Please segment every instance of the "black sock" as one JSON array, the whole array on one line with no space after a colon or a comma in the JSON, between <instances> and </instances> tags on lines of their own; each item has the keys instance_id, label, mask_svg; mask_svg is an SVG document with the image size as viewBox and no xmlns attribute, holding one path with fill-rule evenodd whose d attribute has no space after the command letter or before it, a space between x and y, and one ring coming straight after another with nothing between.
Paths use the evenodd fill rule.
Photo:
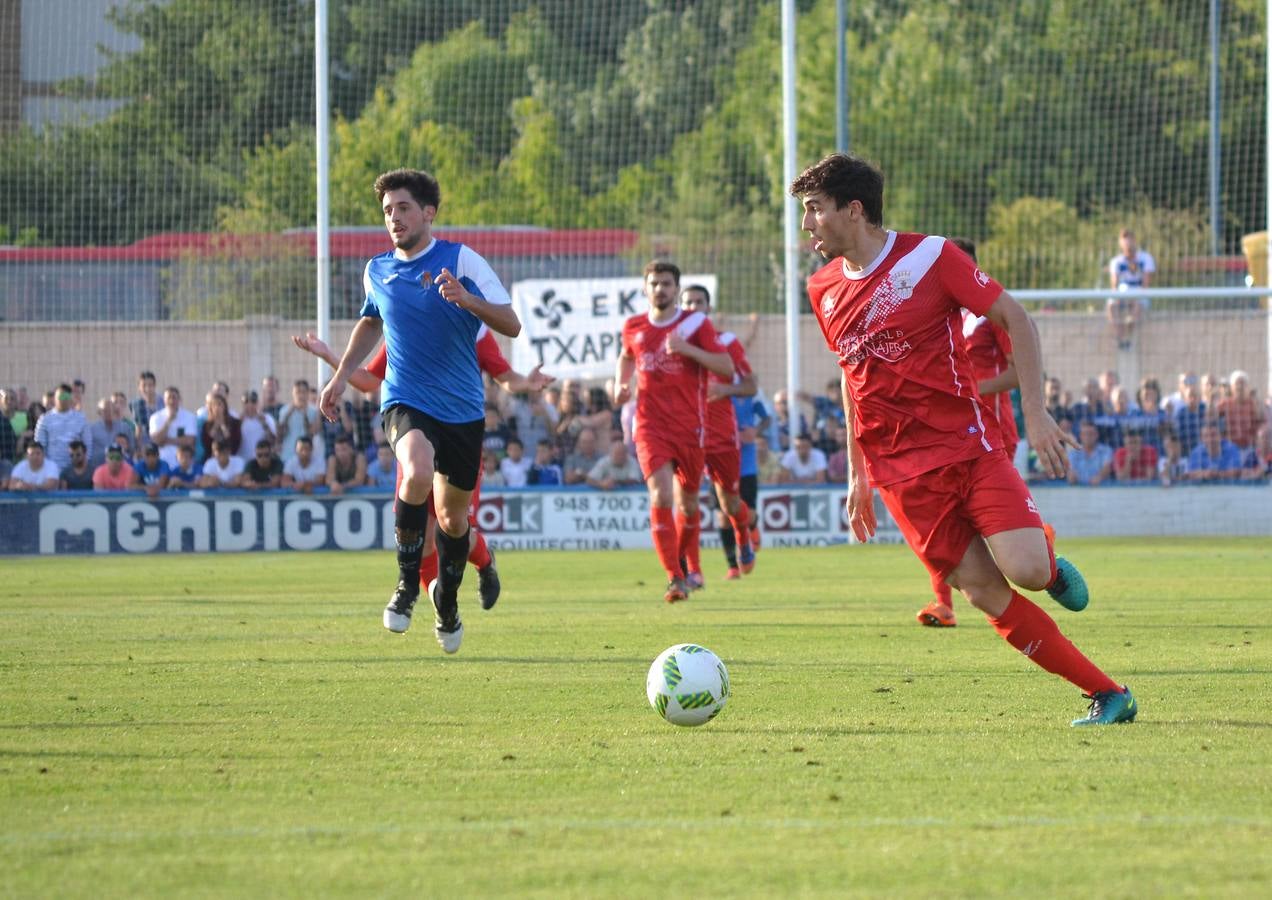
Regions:
<instances>
[{"instance_id":1,"label":"black sock","mask_svg":"<svg viewBox=\"0 0 1272 900\"><path fill-rule=\"evenodd\" d=\"M719 535L721 543L729 568L738 568L738 563L736 553L736 539L732 526L726 522L727 524L719 528Z\"/></svg>"},{"instance_id":2,"label":"black sock","mask_svg":"<svg viewBox=\"0 0 1272 900\"><path fill-rule=\"evenodd\" d=\"M418 591L424 531L427 520L427 509L425 504L409 504L398 498L395 508L395 532L400 579L409 588Z\"/></svg>"},{"instance_id":3,"label":"black sock","mask_svg":"<svg viewBox=\"0 0 1272 900\"><path fill-rule=\"evenodd\" d=\"M465 529L463 536L451 537L439 527L436 533L439 571L438 580L438 593L441 598L451 598L449 605L456 603L454 599L462 581L469 551L469 528Z\"/></svg>"}]
</instances>

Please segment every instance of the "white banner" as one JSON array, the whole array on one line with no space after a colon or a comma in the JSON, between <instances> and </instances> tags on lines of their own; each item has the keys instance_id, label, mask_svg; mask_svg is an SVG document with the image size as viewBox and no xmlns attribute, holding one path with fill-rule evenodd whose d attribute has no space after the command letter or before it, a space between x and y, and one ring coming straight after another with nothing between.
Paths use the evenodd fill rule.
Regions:
<instances>
[{"instance_id":1,"label":"white banner","mask_svg":"<svg viewBox=\"0 0 1272 900\"><path fill-rule=\"evenodd\" d=\"M512 344L512 365L518 371L527 372L537 365L558 378L595 379L612 377L621 348L621 334L624 320L648 309L641 277L591 279L535 279L513 283L511 297L524 331ZM717 280L715 275L682 275L681 285L703 284L715 298L717 292Z\"/></svg>"}]
</instances>

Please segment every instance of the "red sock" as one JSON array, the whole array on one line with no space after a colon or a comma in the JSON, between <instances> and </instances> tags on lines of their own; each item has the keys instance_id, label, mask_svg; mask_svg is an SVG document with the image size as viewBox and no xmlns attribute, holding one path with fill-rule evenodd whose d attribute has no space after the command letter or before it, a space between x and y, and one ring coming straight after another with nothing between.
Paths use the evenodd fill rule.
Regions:
<instances>
[{"instance_id":1,"label":"red sock","mask_svg":"<svg viewBox=\"0 0 1272 900\"><path fill-rule=\"evenodd\" d=\"M469 562L478 569L482 569L488 566L491 561L491 555L483 535L479 532L474 532L475 536L475 541L468 558Z\"/></svg>"},{"instance_id":2,"label":"red sock","mask_svg":"<svg viewBox=\"0 0 1272 900\"><path fill-rule=\"evenodd\" d=\"M931 577L931 582L936 601L948 608L952 609L952 596L951 587L940 576L933 574Z\"/></svg>"},{"instance_id":3,"label":"red sock","mask_svg":"<svg viewBox=\"0 0 1272 900\"><path fill-rule=\"evenodd\" d=\"M650 528L656 553L670 580L685 577L680 565L677 543L677 535L672 508L667 507L650 507Z\"/></svg>"},{"instance_id":4,"label":"red sock","mask_svg":"<svg viewBox=\"0 0 1272 900\"><path fill-rule=\"evenodd\" d=\"M737 515L729 517L733 527L737 547L748 546L751 540L749 523L751 514L751 510L745 501L740 500Z\"/></svg>"},{"instance_id":5,"label":"red sock","mask_svg":"<svg viewBox=\"0 0 1272 900\"><path fill-rule=\"evenodd\" d=\"M1054 582L1058 572L1056 561L1056 556L1054 547L1055 535L1054 528L1044 521L1043 528L1049 557L1050 575L1048 582L1048 587Z\"/></svg>"},{"instance_id":6,"label":"red sock","mask_svg":"<svg viewBox=\"0 0 1272 900\"><path fill-rule=\"evenodd\" d=\"M1039 607L1017 592L1013 592L1011 602L999 618L987 617L993 628L1010 644L1042 668L1071 682L1088 694L1111 690L1118 691L1120 686L1082 654L1060 631L1052 618Z\"/></svg>"},{"instance_id":7,"label":"red sock","mask_svg":"<svg viewBox=\"0 0 1272 900\"><path fill-rule=\"evenodd\" d=\"M701 573L699 535L700 529L700 519L696 516L690 521L680 512L676 510L674 518L678 540L678 556L685 560L689 572Z\"/></svg>"},{"instance_id":8,"label":"red sock","mask_svg":"<svg viewBox=\"0 0 1272 900\"><path fill-rule=\"evenodd\" d=\"M420 569L420 583L427 591L428 584L437 578L439 570L437 550L435 549L426 556L422 558Z\"/></svg>"}]
</instances>

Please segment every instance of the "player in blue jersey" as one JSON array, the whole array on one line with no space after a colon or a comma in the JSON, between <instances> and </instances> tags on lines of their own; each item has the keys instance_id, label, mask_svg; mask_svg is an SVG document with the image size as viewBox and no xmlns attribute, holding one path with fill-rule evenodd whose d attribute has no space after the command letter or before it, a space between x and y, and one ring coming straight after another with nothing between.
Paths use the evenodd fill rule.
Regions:
<instances>
[{"instance_id":1,"label":"player in blue jersey","mask_svg":"<svg viewBox=\"0 0 1272 900\"><path fill-rule=\"evenodd\" d=\"M399 582L385 611L385 623L392 631L405 631L419 593L419 570L427 517L426 500L432 490L438 529L439 576L430 589L435 615L435 636L446 653L458 652L464 632L456 601L469 551L468 505L479 474L484 423L484 392L474 341L482 322L503 335L517 337L521 326L508 294L486 261L468 246L432 237L431 229L440 205L440 186L428 172L400 169L379 175L374 186L394 249L369 260L364 273L365 302L337 370L321 395L320 408L332 422L339 416L340 399L350 377L383 336L388 356L381 403L383 432L396 454L402 476L396 507L396 530Z\"/></svg>"}]
</instances>

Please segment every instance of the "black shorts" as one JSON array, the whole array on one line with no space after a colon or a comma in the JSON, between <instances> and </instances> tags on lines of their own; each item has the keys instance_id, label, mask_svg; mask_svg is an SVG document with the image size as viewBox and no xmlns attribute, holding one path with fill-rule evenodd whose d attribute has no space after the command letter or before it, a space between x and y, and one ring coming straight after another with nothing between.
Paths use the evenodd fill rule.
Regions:
<instances>
[{"instance_id":1,"label":"black shorts","mask_svg":"<svg viewBox=\"0 0 1272 900\"><path fill-rule=\"evenodd\" d=\"M434 449L434 469L445 475L453 486L461 490L472 491L476 486L481 465L481 455L484 432L484 419L461 423L446 423L411 407L396 403L382 413L382 428L388 442L395 450L399 440L414 429L422 432Z\"/></svg>"}]
</instances>

